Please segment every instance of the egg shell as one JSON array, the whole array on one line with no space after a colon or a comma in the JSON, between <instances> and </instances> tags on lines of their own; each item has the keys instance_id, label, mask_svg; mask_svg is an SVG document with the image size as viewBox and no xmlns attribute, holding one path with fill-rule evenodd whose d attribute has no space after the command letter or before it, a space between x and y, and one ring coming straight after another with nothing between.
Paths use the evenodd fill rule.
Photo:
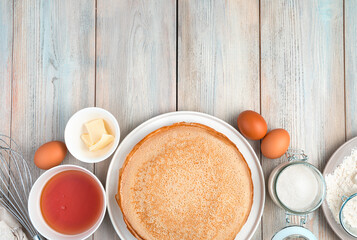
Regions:
<instances>
[{"instance_id":1,"label":"egg shell","mask_svg":"<svg viewBox=\"0 0 357 240\"><path fill-rule=\"evenodd\" d=\"M53 141L44 144L37 149L34 156L34 162L35 164L38 168L46 170L58 165L63 161L67 153L67 149L66 144L60 141Z\"/></svg>"},{"instance_id":2,"label":"egg shell","mask_svg":"<svg viewBox=\"0 0 357 240\"><path fill-rule=\"evenodd\" d=\"M263 117L259 114L256 112L249 110L243 112L238 116L237 121L238 128L241 133L247 138L253 140L258 140L262 138L266 135L267 131L267 124Z\"/></svg>"},{"instance_id":3,"label":"egg shell","mask_svg":"<svg viewBox=\"0 0 357 240\"><path fill-rule=\"evenodd\" d=\"M261 151L264 156L268 158L273 159L278 158L285 154L285 153L288 149L290 144L290 138L289 134L286 130L282 129L275 129L268 132L268 133L263 139L261 143Z\"/></svg>"}]
</instances>

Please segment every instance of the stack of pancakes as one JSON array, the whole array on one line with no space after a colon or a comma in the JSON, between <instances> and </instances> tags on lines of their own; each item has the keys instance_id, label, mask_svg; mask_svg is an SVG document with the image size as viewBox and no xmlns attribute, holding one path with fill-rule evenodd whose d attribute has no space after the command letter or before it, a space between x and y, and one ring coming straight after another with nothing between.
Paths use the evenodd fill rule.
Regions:
<instances>
[{"instance_id":1,"label":"stack of pancakes","mask_svg":"<svg viewBox=\"0 0 357 240\"><path fill-rule=\"evenodd\" d=\"M132 234L138 239L218 239L234 239L246 221L250 212L253 201L253 186L250 170L244 158L235 145L227 137L211 128L197 123L177 123L170 126L163 127L149 134L134 147L127 157L119 175L118 191L116 198L123 214L124 221Z\"/></svg>"}]
</instances>

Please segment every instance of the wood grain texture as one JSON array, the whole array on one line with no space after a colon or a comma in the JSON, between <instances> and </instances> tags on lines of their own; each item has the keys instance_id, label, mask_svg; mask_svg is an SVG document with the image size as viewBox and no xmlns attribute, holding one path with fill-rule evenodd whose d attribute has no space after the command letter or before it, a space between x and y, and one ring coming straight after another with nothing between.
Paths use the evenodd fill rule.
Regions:
<instances>
[{"instance_id":1,"label":"wood grain texture","mask_svg":"<svg viewBox=\"0 0 357 240\"><path fill-rule=\"evenodd\" d=\"M261 6L261 89L262 115L266 120L270 129L283 127L291 134L291 147L304 149L310 158L310 162L322 170L327 160L337 147L343 143L345 138L343 63L343 1L290 1L280 0L276 1L262 0ZM285 226L285 217L284 211L276 207L268 195L263 218L264 225L263 230L264 239L268 239L278 230ZM337 237L328 226L321 210L311 215L307 226L319 239L337 239ZM271 160L263 158L263 169L267 180L272 169L286 159Z\"/></svg>"},{"instance_id":2,"label":"wood grain texture","mask_svg":"<svg viewBox=\"0 0 357 240\"><path fill-rule=\"evenodd\" d=\"M12 69L13 31L13 0L6 0L4 1L0 1L0 27L1 31L0 36L0 84L1 89L0 100L1 105L0 110L0 134L10 135L11 115L11 91L12 73Z\"/></svg>"},{"instance_id":3,"label":"wood grain texture","mask_svg":"<svg viewBox=\"0 0 357 240\"><path fill-rule=\"evenodd\" d=\"M357 0L250 0L180 0L177 7L175 0L80 0L76 1L64 0L2 0L0 4L0 103L0 133L11 135L19 144L29 162L35 179L41 172L32 163L35 150L46 141L63 140L65 125L71 115L81 108L92 106L102 107L112 112L119 122L121 129L121 139L142 122L160 113L178 110L191 110L209 113L222 119L236 127L236 118L241 111L251 109L262 113L270 129L282 127L288 130L291 136L291 147L304 149L309 156L311 162L322 170L329 157L345 139L357 136L356 120L357 70ZM270 239L275 232L285 226L284 212L274 205L267 194L263 223L252 239ZM320 239L337 239L325 221L322 211L312 214L307 226ZM93 170L104 183L110 159L96 165L80 163L69 154L64 162L78 164ZM92 239L118 239L107 215L105 220ZM261 158L266 180L274 167L284 159L271 160ZM259 156L259 142L250 142ZM178 27L178 38L176 43L176 27ZM176 11L178 7L178 19L176 23ZM178 71L176 80L176 56Z\"/></svg>"},{"instance_id":4,"label":"wood grain texture","mask_svg":"<svg viewBox=\"0 0 357 240\"><path fill-rule=\"evenodd\" d=\"M128 0L113 1L98 0L97 5L97 72L96 105L110 111L118 120L121 130L121 139L142 122L161 113L175 111L176 103L176 1L159 0L151 1L138 0L134 1ZM108 216L95 235L95 239L118 239ZM104 184L111 158L96 165L96 173Z\"/></svg>"},{"instance_id":5,"label":"wood grain texture","mask_svg":"<svg viewBox=\"0 0 357 240\"><path fill-rule=\"evenodd\" d=\"M242 110L251 109L259 112L260 107L259 84L259 1L204 1L198 0L196 1L179 1L178 20L178 110L190 110L208 113L216 116L237 127L236 118ZM251 142L256 151L259 157L259 142ZM262 239L260 226L253 239Z\"/></svg>"},{"instance_id":6,"label":"wood grain texture","mask_svg":"<svg viewBox=\"0 0 357 240\"><path fill-rule=\"evenodd\" d=\"M35 180L42 172L33 163L33 157L37 148L46 142L54 140L64 140L64 131L66 123L71 115L80 108L93 106L94 100L95 69L94 38L94 24L95 20L94 1L65 1L61 0L53 1L29 1L15 1L14 40L14 64L12 123L11 133L13 137L21 146L25 157L28 161L32 173ZM77 164L93 170L93 164L84 164L75 159L68 154L64 162Z\"/></svg>"},{"instance_id":7,"label":"wood grain texture","mask_svg":"<svg viewBox=\"0 0 357 240\"><path fill-rule=\"evenodd\" d=\"M345 0L345 65L345 74L346 108L346 135L347 139L349 139L357 136L357 124L356 126L357 118L357 13L357 0Z\"/></svg>"}]
</instances>

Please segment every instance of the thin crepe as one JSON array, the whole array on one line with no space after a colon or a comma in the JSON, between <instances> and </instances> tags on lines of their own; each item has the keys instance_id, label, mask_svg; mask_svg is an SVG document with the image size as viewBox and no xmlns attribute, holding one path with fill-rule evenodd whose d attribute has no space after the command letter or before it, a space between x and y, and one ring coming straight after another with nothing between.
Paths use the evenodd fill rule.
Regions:
<instances>
[{"instance_id":1,"label":"thin crepe","mask_svg":"<svg viewBox=\"0 0 357 240\"><path fill-rule=\"evenodd\" d=\"M227 137L211 128L197 123L186 123L182 122L158 129L148 135L136 145L128 155L119 174L118 192L116 198L120 207L129 230L138 239L234 239L248 218L253 201L253 186L250 170L244 158L235 145Z\"/></svg>"}]
</instances>

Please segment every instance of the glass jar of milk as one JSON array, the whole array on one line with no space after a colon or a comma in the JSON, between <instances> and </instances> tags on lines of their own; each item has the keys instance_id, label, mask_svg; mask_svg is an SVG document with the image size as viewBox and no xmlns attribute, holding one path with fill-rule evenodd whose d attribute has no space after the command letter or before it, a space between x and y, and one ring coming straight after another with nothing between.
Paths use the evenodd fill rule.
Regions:
<instances>
[{"instance_id":1,"label":"glass jar of milk","mask_svg":"<svg viewBox=\"0 0 357 240\"><path fill-rule=\"evenodd\" d=\"M295 150L289 149L286 155L288 161L285 162L277 166L270 175L268 183L268 190L270 196L277 206L283 208L286 212L286 219L287 223L290 223L290 219L296 219L297 216L300 220L299 225L305 224L308 214L316 210L322 203L326 194L326 187L324 179L320 171L313 165L307 162L308 157L304 153L302 150ZM316 239L311 232L301 226L292 226L282 230L273 237L273 239L285 239L276 236L282 236L281 232L286 232L287 236L291 236L288 234L299 234L306 239ZM306 235L303 234L304 231L309 233ZM296 232L292 230L296 228ZM310 233L311 237L307 237Z\"/></svg>"}]
</instances>

